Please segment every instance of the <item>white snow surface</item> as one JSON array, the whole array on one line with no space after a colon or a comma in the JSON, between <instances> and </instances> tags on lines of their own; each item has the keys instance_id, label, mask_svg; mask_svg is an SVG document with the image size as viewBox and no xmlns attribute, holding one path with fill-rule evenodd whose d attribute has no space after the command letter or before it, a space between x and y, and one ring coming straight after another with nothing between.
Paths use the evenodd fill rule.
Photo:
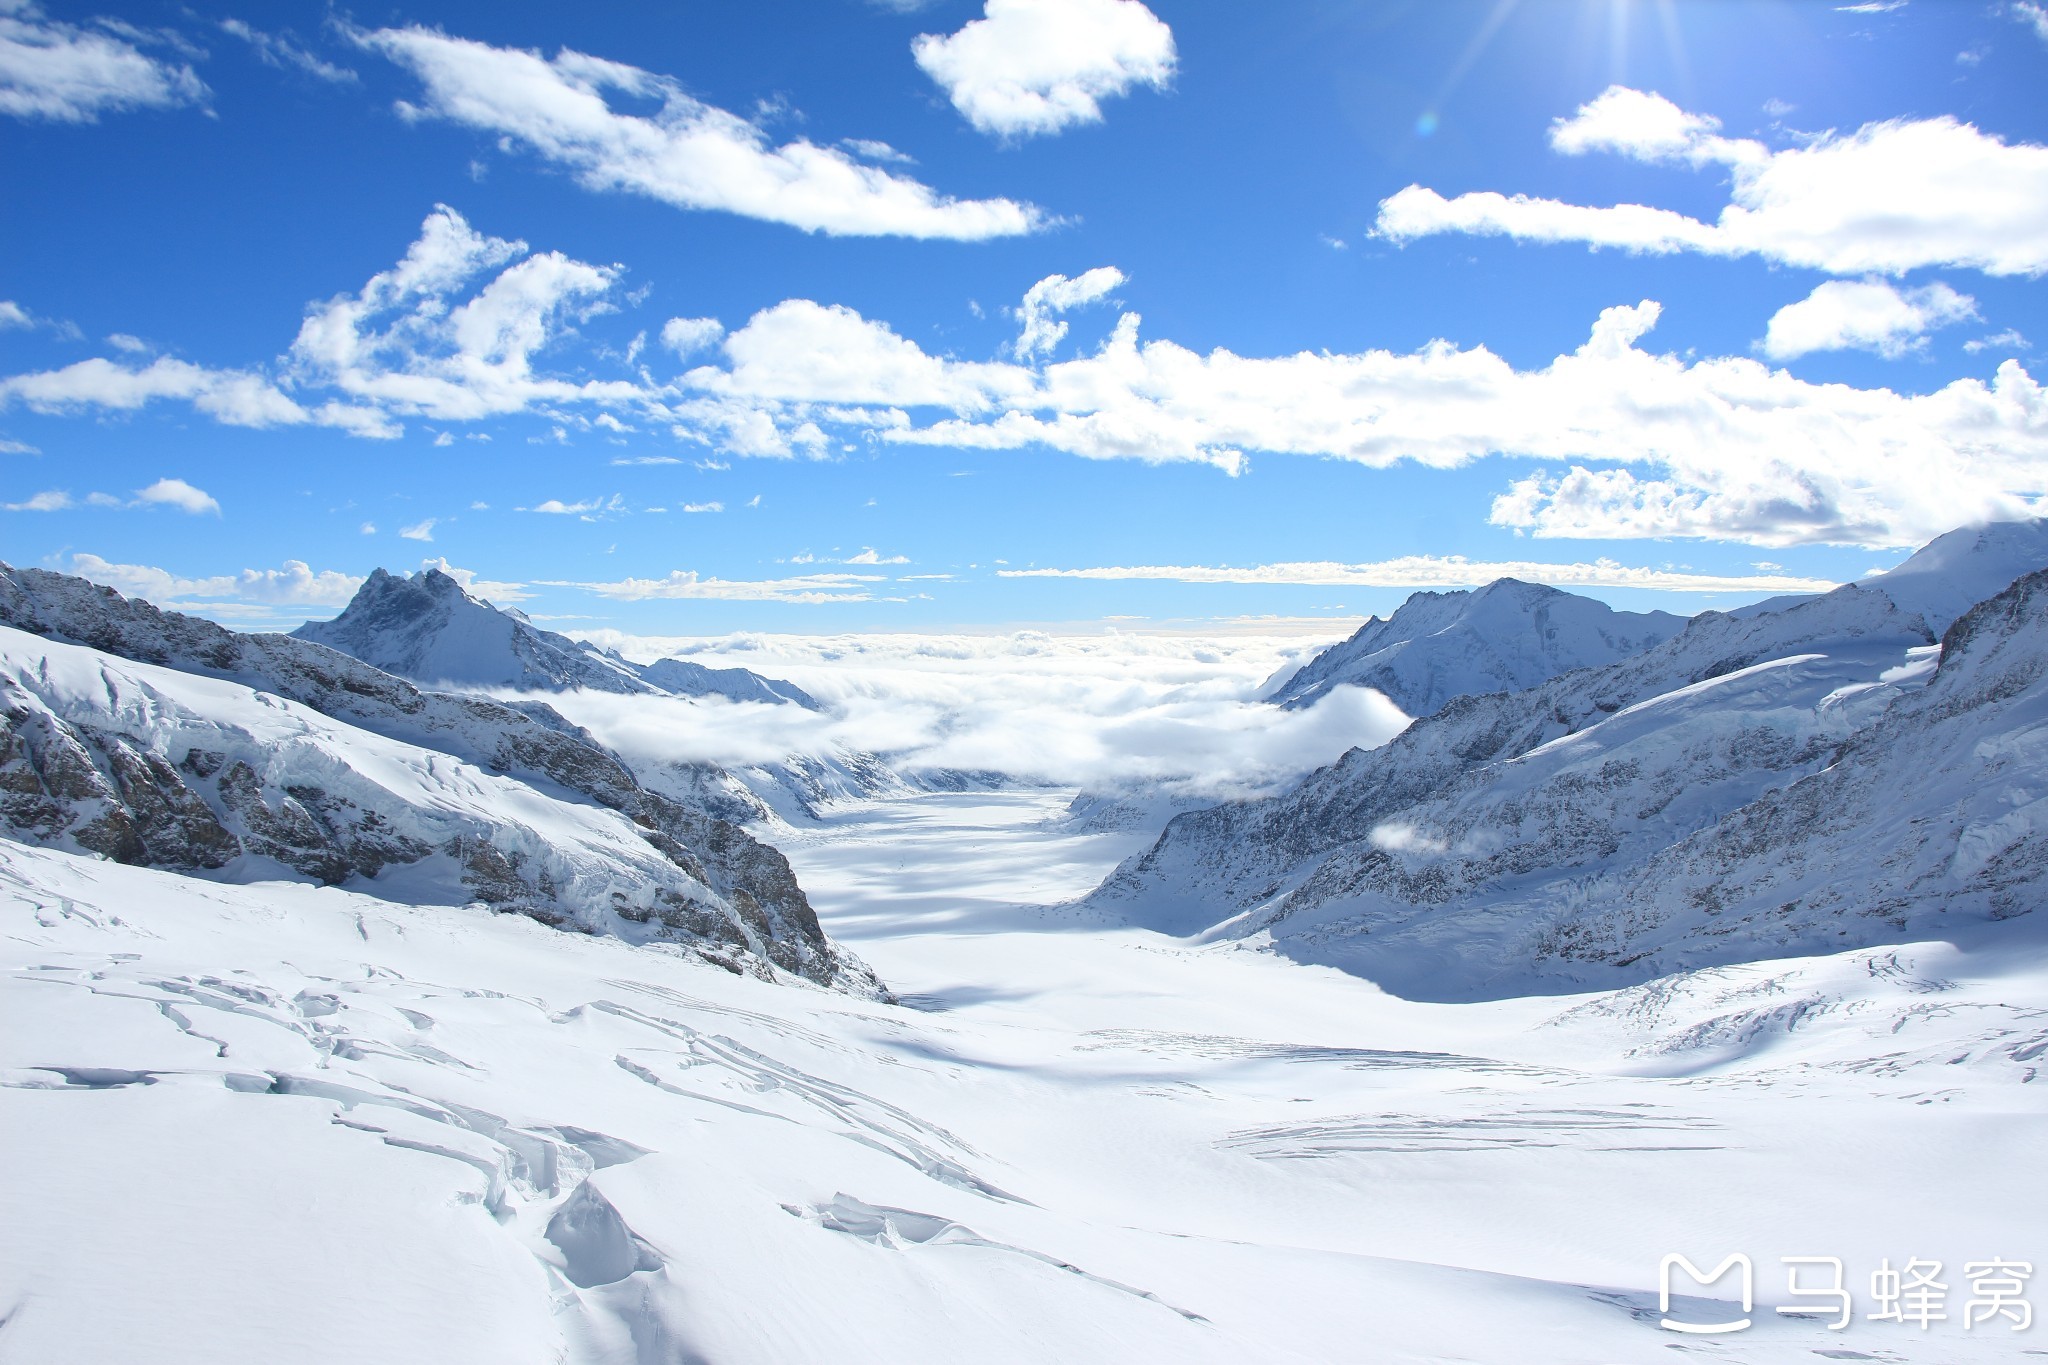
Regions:
<instances>
[{"instance_id":1,"label":"white snow surface","mask_svg":"<svg viewBox=\"0 0 2048 1365\"><path fill-rule=\"evenodd\" d=\"M632 1362L1520 1362L1720 1361L2008 1361L2039 1336L1959 1323L1960 1293L1930 1332L1867 1320L1866 1278L1882 1259L2043 1259L2048 1189L2030 1169L2044 1130L2048 953L2020 919L1943 941L1697 971L1610 993L1438 1005L1404 1001L1337 971L1101 923L1062 906L1132 846L1127 836L1057 833L1065 792L937 795L839 809L789 849L829 924L906 994L896 1006L728 975L672 950L558 933L527 920L288 883L222 885L0 841L0 1157L0 1350L10 1362ZM1658 1328L1657 1262L1674 1250L1708 1264L1741 1250L1759 1267L1754 1329L1704 1340ZM1846 1331L1782 1316L1786 1255L1841 1256L1860 1305ZM1694 1321L1731 1316L1731 1304L1684 1297L1673 1308Z\"/></svg>"},{"instance_id":2,"label":"white snow surface","mask_svg":"<svg viewBox=\"0 0 2048 1365\"><path fill-rule=\"evenodd\" d=\"M1685 618L1663 612L1623 612L1592 598L1513 579L1501 579L1476 590L1414 593L1387 619L1374 618L1270 688L1267 698L1290 709L1311 705L1341 685L1375 688L1410 715L1432 715L1455 696L1524 690L1570 670L1612 663L1667 640L1684 628Z\"/></svg>"}]
</instances>

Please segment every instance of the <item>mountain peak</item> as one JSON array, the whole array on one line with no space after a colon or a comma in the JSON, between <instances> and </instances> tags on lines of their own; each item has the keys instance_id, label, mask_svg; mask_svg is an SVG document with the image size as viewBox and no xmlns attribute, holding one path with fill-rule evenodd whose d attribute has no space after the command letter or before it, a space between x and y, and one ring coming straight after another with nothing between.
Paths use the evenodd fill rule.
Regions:
<instances>
[{"instance_id":1,"label":"mountain peak","mask_svg":"<svg viewBox=\"0 0 2048 1365\"><path fill-rule=\"evenodd\" d=\"M1461 694L1521 690L1578 667L1609 663L1667 640L1683 629L1685 619L1662 612L1619 612L1596 600L1549 586L1503 577L1473 590L1415 592L1390 617L1369 619L1352 637L1317 656L1280 686L1271 699L1290 709L1308 706L1341 684L1376 688L1410 715L1431 715L1452 698Z\"/></svg>"}]
</instances>

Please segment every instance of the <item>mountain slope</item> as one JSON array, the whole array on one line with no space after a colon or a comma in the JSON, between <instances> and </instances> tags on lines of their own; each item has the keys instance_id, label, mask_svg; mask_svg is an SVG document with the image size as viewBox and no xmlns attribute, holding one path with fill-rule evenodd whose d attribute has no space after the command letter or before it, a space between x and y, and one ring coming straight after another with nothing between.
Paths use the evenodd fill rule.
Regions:
<instances>
[{"instance_id":1,"label":"mountain slope","mask_svg":"<svg viewBox=\"0 0 2048 1365\"><path fill-rule=\"evenodd\" d=\"M1118 869L1091 900L1159 928L1264 939L1289 957L1344 967L1412 998L1462 999L1623 984L1668 972L1958 933L1963 926L2029 914L2048 891L2048 569L2027 575L1960 617L1931 649L1919 622L1872 588L1850 586L1781 613L1744 620L1708 612L1676 639L1622 664L1567 675L1523 694L1461 698L1374 752L1355 751L1285 795L1178 817L1152 849Z\"/></svg>"},{"instance_id":2,"label":"mountain slope","mask_svg":"<svg viewBox=\"0 0 2048 1365\"><path fill-rule=\"evenodd\" d=\"M1408 812L1460 787L1470 775L1510 764L1563 737L1591 730L1637 704L1769 662L1803 655L1842 656L1875 675L1886 661L1903 664L1908 649L1933 642L1916 617L1904 615L1880 594L1851 586L1784 613L1747 620L1710 612L1696 618L1675 639L1612 665L1570 672L1528 691L1457 697L1377 750L1353 750L1284 794L1177 816L1149 851L1124 863L1090 899L1144 924L1188 934L1255 911L1243 924L1282 909L1295 914L1349 893L1351 868L1382 866L1394 852L1384 847ZM1577 810L1585 796L1564 764L1559 770L1557 822L1600 825L1598 812ZM1786 738L1767 747L1784 781L1795 775L1794 753L1816 761L1805 740ZM1655 786L1686 783L1681 764L1672 759L1643 778ZM1826 728L1817 720L1776 727L1783 736ZM1809 672L1808 688L1828 681L1826 669ZM1588 829L1579 846L1596 847L1601 837ZM1693 707L1667 713L1691 717Z\"/></svg>"},{"instance_id":3,"label":"mountain slope","mask_svg":"<svg viewBox=\"0 0 2048 1365\"><path fill-rule=\"evenodd\" d=\"M745 669L714 670L687 661L666 660L647 666L536 626L522 616L472 596L451 576L433 568L409 577L377 570L366 580L346 609L331 621L308 623L292 633L295 638L321 644L395 675L429 685L538 691L584 689L631 695L722 696L735 701L774 704L789 702L817 711L818 703L792 684L764 678Z\"/></svg>"},{"instance_id":4,"label":"mountain slope","mask_svg":"<svg viewBox=\"0 0 2048 1365\"><path fill-rule=\"evenodd\" d=\"M1610 663L1667 640L1684 628L1685 619L1662 612L1621 613L1596 600L1515 579L1501 579L1474 591L1414 593L1389 619L1372 618L1350 638L1322 652L1281 684L1268 699L1288 708L1307 707L1338 685L1366 686L1380 690L1410 715L1432 715L1456 695L1521 690L1573 669Z\"/></svg>"},{"instance_id":5,"label":"mountain slope","mask_svg":"<svg viewBox=\"0 0 2048 1365\"><path fill-rule=\"evenodd\" d=\"M1862 580L1863 585L1885 593L1903 611L1919 614L1933 631L1941 632L1978 602L1988 599L2024 575L2048 567L2048 518L2014 522L2000 522L1961 528L1934 539L1894 569Z\"/></svg>"},{"instance_id":6,"label":"mountain slope","mask_svg":"<svg viewBox=\"0 0 2048 1365\"><path fill-rule=\"evenodd\" d=\"M783 855L729 823L643 787L622 761L548 708L431 693L319 645L282 636L241 635L64 575L0 566L0 623L8 629L0 813L15 836L143 864L234 875L238 859L255 856L334 883L445 854L465 870L417 892L432 899L465 882L462 896L562 922L634 936L614 920L612 891L557 867L586 833L556 848L547 829L628 831L638 869L617 885L634 913L656 900L673 913L666 930L823 983L873 990L867 970L827 942ZM432 795L352 767L355 753L384 754L380 771L456 769ZM282 732L250 719L281 708L294 719ZM534 805L553 813L536 825L505 813ZM653 865L671 863L707 897ZM183 738L200 731L225 737L218 743ZM485 792L467 806L448 792ZM668 906L664 892L691 903Z\"/></svg>"}]
</instances>

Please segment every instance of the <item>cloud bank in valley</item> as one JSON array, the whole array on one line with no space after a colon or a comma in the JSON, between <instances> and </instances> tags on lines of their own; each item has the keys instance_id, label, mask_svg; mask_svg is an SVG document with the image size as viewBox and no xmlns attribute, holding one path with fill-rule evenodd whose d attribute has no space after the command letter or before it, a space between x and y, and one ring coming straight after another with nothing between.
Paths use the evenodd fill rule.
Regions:
<instances>
[{"instance_id":1,"label":"cloud bank in valley","mask_svg":"<svg viewBox=\"0 0 2048 1365\"><path fill-rule=\"evenodd\" d=\"M1383 744L1408 718L1375 691L1342 687L1315 708L1291 713L1255 700L1273 673L1294 668L1335 636L1233 636L1220 639L1149 635L1058 636L1027 630L1006 635L736 635L714 639L637 637L588 631L586 637L644 659L677 654L716 668L740 666L794 682L828 705L827 712L711 701L628 699L591 692L548 697L549 702L629 757L748 765L844 750L879 752L906 769L997 770L1022 779L1105 791L1155 783L1186 795L1222 798L1263 790L1334 760L1350 747Z\"/></svg>"}]
</instances>

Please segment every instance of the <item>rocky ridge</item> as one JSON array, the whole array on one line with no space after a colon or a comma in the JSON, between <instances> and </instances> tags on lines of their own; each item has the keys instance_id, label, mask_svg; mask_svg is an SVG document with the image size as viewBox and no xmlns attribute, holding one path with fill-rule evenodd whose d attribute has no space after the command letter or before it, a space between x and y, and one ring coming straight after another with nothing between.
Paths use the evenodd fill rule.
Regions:
<instances>
[{"instance_id":1,"label":"rocky ridge","mask_svg":"<svg viewBox=\"0 0 2048 1365\"><path fill-rule=\"evenodd\" d=\"M0 727L0 816L14 836L149 866L231 876L240 859L259 858L325 882L390 880L391 869L450 859L465 897L558 924L634 937L672 936L739 970L780 969L814 982L867 992L879 990L865 966L828 941L783 855L730 822L643 786L624 762L546 706L430 692L323 646L282 635L241 635L62 574L0 566L0 626L11 628ZM353 763L365 733L401 747L400 767L434 769L436 755L464 764L457 791L492 788L459 818L432 814L456 800L446 793L408 798ZM593 808L632 833L630 867L617 886L564 875L549 847L550 824L578 829L577 839L616 843L617 828L594 834ZM262 739L246 718L289 703L354 733L317 743L282 734ZM26 636L78 646L91 660L72 659L73 687L49 682L58 649ZM538 824L505 818L505 809L539 801L548 814ZM228 689L186 686L185 676L237 685ZM142 678L116 660L154 667Z\"/></svg>"}]
</instances>

